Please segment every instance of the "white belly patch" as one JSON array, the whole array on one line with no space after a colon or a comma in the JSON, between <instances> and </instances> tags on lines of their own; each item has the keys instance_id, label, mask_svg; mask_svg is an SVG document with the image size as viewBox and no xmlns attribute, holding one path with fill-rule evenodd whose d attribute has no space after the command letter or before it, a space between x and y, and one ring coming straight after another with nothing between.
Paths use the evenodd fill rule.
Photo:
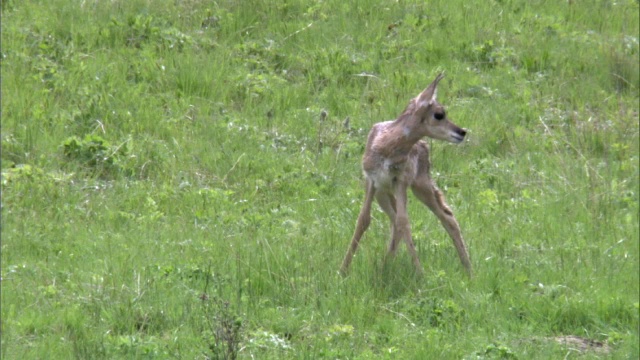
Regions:
<instances>
[{"instance_id":1,"label":"white belly patch","mask_svg":"<svg viewBox=\"0 0 640 360\"><path fill-rule=\"evenodd\" d=\"M402 175L404 164L392 163L389 159L385 159L382 164L382 168L377 169L373 171L366 173L366 176L373 182L376 189L392 189L394 184L398 177Z\"/></svg>"}]
</instances>

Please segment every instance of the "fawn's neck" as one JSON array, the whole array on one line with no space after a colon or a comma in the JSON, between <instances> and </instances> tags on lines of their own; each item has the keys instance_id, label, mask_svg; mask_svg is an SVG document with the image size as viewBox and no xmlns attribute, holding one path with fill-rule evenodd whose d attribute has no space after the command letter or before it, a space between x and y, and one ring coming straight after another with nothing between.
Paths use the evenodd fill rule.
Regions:
<instances>
[{"instance_id":1,"label":"fawn's neck","mask_svg":"<svg viewBox=\"0 0 640 360\"><path fill-rule=\"evenodd\" d=\"M422 138L415 135L405 118L401 117L399 119L386 123L384 128L375 140L373 146L373 150L382 156L390 159L394 158L400 160L399 158L406 157L407 158L413 146Z\"/></svg>"}]
</instances>

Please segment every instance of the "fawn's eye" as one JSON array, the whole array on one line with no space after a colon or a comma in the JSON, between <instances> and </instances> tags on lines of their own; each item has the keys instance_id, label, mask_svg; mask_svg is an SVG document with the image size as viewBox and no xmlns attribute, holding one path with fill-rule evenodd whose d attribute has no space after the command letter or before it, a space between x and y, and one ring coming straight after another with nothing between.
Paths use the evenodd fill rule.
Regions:
<instances>
[{"instance_id":1,"label":"fawn's eye","mask_svg":"<svg viewBox=\"0 0 640 360\"><path fill-rule=\"evenodd\" d=\"M445 117L445 113L443 112L437 112L434 114L434 118L437 120L443 120Z\"/></svg>"}]
</instances>

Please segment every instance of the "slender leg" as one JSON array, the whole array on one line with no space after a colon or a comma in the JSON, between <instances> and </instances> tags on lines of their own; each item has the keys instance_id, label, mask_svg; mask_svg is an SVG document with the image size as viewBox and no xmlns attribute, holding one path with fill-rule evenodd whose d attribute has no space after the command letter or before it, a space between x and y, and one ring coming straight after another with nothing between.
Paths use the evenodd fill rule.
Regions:
<instances>
[{"instance_id":1,"label":"slender leg","mask_svg":"<svg viewBox=\"0 0 640 360\"><path fill-rule=\"evenodd\" d=\"M388 193L380 192L376 192L376 198L377 202L388 217L390 221L390 239L394 239L393 238L395 231L396 207L396 200L394 196ZM390 243L389 253L394 256L397 246L394 245L393 240Z\"/></svg>"},{"instance_id":2,"label":"slender leg","mask_svg":"<svg viewBox=\"0 0 640 360\"><path fill-rule=\"evenodd\" d=\"M429 177L424 176L415 180L412 186L412 190L415 196L427 206L438 218L452 239L462 263L469 275L472 275L472 269L466 245L462 237L459 225L451 210L446 203L442 193Z\"/></svg>"},{"instance_id":3,"label":"slender leg","mask_svg":"<svg viewBox=\"0 0 640 360\"><path fill-rule=\"evenodd\" d=\"M397 212L396 216L394 230L389 250L390 255L397 247L398 242L402 239L404 240L412 259L418 273L423 274L423 269L416 251L414 243L412 239L409 220L407 212L407 190L405 186L399 186L396 190L396 208Z\"/></svg>"},{"instance_id":4,"label":"slender leg","mask_svg":"<svg viewBox=\"0 0 640 360\"><path fill-rule=\"evenodd\" d=\"M342 263L340 272L345 276L347 272L353 257L357 249L360 240L362 236L367 229L370 223L371 215L370 216L372 203L375 193L375 188L373 182L367 179L366 184L366 193L363 205L359 214L355 231L352 240Z\"/></svg>"}]
</instances>

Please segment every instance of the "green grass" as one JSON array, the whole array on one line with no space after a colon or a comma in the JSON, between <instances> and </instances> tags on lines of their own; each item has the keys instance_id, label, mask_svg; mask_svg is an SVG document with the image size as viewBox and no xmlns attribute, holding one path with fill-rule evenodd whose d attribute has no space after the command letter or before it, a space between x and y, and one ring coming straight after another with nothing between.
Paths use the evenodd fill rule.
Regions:
<instances>
[{"instance_id":1,"label":"green grass","mask_svg":"<svg viewBox=\"0 0 640 360\"><path fill-rule=\"evenodd\" d=\"M2 1L2 345L2 359L176 358L495 359L601 358L638 359L639 352L639 31L638 1L430 1L242 1ZM382 268L388 233L387 218L377 209L347 278L340 277L337 271L350 240L364 193L360 160L371 124L392 118L441 71L447 72L438 93L452 120L469 130L469 140L460 147L432 141L433 175L454 210L470 249L476 277L466 277L448 236L429 211L410 199L411 226L426 275L419 279L404 248L393 262ZM586 350L553 341L570 335L596 343Z\"/></svg>"}]
</instances>

